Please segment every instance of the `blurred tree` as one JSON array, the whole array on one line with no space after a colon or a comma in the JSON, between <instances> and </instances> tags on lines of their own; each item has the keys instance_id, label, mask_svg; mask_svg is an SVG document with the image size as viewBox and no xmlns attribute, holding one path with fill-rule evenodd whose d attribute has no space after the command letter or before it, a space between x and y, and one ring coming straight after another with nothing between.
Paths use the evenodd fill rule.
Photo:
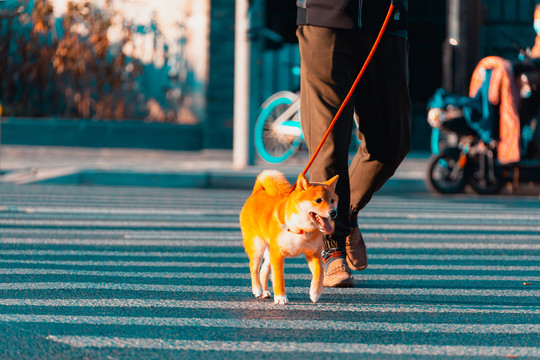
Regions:
<instances>
[{"instance_id":1,"label":"blurred tree","mask_svg":"<svg viewBox=\"0 0 540 360\"><path fill-rule=\"evenodd\" d=\"M124 18L122 13L112 5L113 0L105 0L105 7L99 7L89 0L68 1L66 11L60 19L54 16L53 0L10 0L0 3L0 87L0 103L4 104L6 115L41 117L54 116L73 118L114 119L137 119L153 121L184 122L196 122L192 93L198 83L186 58L185 47L186 38L183 24L178 24L180 36L176 40L175 53L171 52L159 25L157 14L153 14L148 25L136 25ZM151 39L151 48L145 48L145 39ZM143 64L141 59L148 55L148 63Z\"/></svg>"},{"instance_id":2,"label":"blurred tree","mask_svg":"<svg viewBox=\"0 0 540 360\"><path fill-rule=\"evenodd\" d=\"M137 87L133 86L141 70L141 63L135 59L128 59L123 50L125 44L131 41L131 31L129 25L125 23L121 24L120 46L115 47L118 53L109 53L110 45L107 33L113 24L113 19L116 15L108 5L106 11L96 7L90 2L77 3L69 2L67 11L63 19L63 26L64 34L59 42L53 58L53 65L57 75L63 79L60 83L66 102L66 111L71 112L77 117L87 118L91 117L121 119L126 117L126 105L127 99L138 95L132 91Z\"/></svg>"},{"instance_id":3,"label":"blurred tree","mask_svg":"<svg viewBox=\"0 0 540 360\"><path fill-rule=\"evenodd\" d=\"M53 76L50 62L56 43L53 28L52 6L48 0L36 0L35 5L35 12L28 13L25 7L20 5L13 9L4 9L0 14L0 47L4 55L0 64L0 97L6 105L7 113L15 111L37 116L38 108L29 104L38 104L44 106L43 110L50 110L51 99L47 99L52 90L51 77Z\"/></svg>"},{"instance_id":4,"label":"blurred tree","mask_svg":"<svg viewBox=\"0 0 540 360\"><path fill-rule=\"evenodd\" d=\"M0 9L0 52L8 55L0 57L0 101L5 104L5 113L21 116L48 116L57 114L67 117L98 118L105 119L144 118L145 113L141 114L139 108L126 105L137 103L143 96L138 90L137 79L143 68L139 60L126 56L124 49L132 40L132 25L124 20L107 5L104 10L95 6L89 1L81 2L68 1L67 11L61 20L59 30L53 15L53 6L49 0L35 0L32 9L28 9L28 5L20 2L10 8ZM113 19L119 19L117 30L119 34L114 45L110 43L108 33L113 25Z\"/></svg>"}]
</instances>

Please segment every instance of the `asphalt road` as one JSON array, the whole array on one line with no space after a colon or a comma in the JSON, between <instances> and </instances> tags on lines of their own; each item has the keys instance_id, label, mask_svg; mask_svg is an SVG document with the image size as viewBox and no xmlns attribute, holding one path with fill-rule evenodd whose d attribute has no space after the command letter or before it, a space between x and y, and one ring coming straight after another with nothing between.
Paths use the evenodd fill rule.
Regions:
<instances>
[{"instance_id":1,"label":"asphalt road","mask_svg":"<svg viewBox=\"0 0 540 360\"><path fill-rule=\"evenodd\" d=\"M309 272L303 258L288 259L286 263L286 283L291 304L277 307L270 299L253 299L250 294L248 260L242 248L237 215L249 192L244 190L174 189L139 187L93 187L58 185L0 185L0 359L9 359L319 359L475 359L540 358L540 201L539 197L479 196L437 197L424 194L381 194L363 212L359 222L368 246L369 269L354 273L357 285L352 289L326 289L317 305L308 301Z\"/></svg>"}]
</instances>

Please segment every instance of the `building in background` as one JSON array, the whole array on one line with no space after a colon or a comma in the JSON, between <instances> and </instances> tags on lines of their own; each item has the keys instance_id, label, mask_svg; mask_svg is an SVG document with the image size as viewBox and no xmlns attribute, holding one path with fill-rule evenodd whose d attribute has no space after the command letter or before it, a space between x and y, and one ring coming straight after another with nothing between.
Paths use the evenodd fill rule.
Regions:
<instances>
[{"instance_id":1,"label":"building in background","mask_svg":"<svg viewBox=\"0 0 540 360\"><path fill-rule=\"evenodd\" d=\"M11 55L0 57L0 98L4 106L4 115L45 116L103 119L124 119L194 125L193 137L200 137L201 148L231 148L233 136L234 39L235 4L233 0L121 0L73 1L80 7L68 9L69 0L0 0L0 52ZM428 149L430 129L425 120L425 103L437 88L442 86L446 75L459 90L467 85L474 64L484 56L497 55L512 59L521 47L532 46L534 39L532 23L535 0L409 0L411 92L413 107L413 149ZM248 35L261 51L252 55L256 69L252 81L257 87L250 100L259 105L268 95L280 90L298 90L299 79L290 69L300 64L294 33L294 0L252 0L260 3L265 10L266 28L283 36L283 43L262 27L252 29ZM450 19L458 26L460 40L457 44L449 45ZM84 67L86 73L95 74L87 78L79 67L84 54L93 59L95 65ZM13 66L24 57L35 64L13 71ZM24 35L31 45L24 53L17 50L23 40L19 35ZM60 66L62 70L58 89L54 90L47 77L58 80ZM87 25L100 19L106 22L108 29ZM37 109L21 106L24 102L43 105ZM450 4L459 5L459 13L452 13ZM50 12L43 4L53 6Z\"/></svg>"}]
</instances>

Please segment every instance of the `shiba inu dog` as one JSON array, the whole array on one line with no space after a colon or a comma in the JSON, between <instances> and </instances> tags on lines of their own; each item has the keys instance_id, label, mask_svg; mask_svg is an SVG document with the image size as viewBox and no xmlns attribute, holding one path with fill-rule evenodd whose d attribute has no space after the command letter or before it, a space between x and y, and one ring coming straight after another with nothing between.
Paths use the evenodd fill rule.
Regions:
<instances>
[{"instance_id":1,"label":"shiba inu dog","mask_svg":"<svg viewBox=\"0 0 540 360\"><path fill-rule=\"evenodd\" d=\"M338 197L335 193L338 175L323 183L309 183L303 175L299 176L294 189L281 172L274 170L265 170L258 176L252 193L242 208L240 215L240 223L245 251L249 255L252 289L254 297L270 297L268 286L268 278L271 269L275 304L287 304L288 300L286 295L284 277L284 258L304 254L313 277L310 288L310 298L314 303L320 298L323 287L324 270L322 260L323 236L333 232L334 227L333 220L337 214Z\"/></svg>"}]
</instances>

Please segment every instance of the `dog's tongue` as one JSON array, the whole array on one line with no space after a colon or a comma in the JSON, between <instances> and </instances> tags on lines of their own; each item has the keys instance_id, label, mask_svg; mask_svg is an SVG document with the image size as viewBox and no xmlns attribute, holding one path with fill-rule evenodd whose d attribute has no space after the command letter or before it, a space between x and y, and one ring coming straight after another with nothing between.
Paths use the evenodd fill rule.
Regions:
<instances>
[{"instance_id":1,"label":"dog's tongue","mask_svg":"<svg viewBox=\"0 0 540 360\"><path fill-rule=\"evenodd\" d=\"M328 218L324 218L318 215L316 215L316 219L320 227L325 233L329 234L333 232L333 226L331 222Z\"/></svg>"}]
</instances>

